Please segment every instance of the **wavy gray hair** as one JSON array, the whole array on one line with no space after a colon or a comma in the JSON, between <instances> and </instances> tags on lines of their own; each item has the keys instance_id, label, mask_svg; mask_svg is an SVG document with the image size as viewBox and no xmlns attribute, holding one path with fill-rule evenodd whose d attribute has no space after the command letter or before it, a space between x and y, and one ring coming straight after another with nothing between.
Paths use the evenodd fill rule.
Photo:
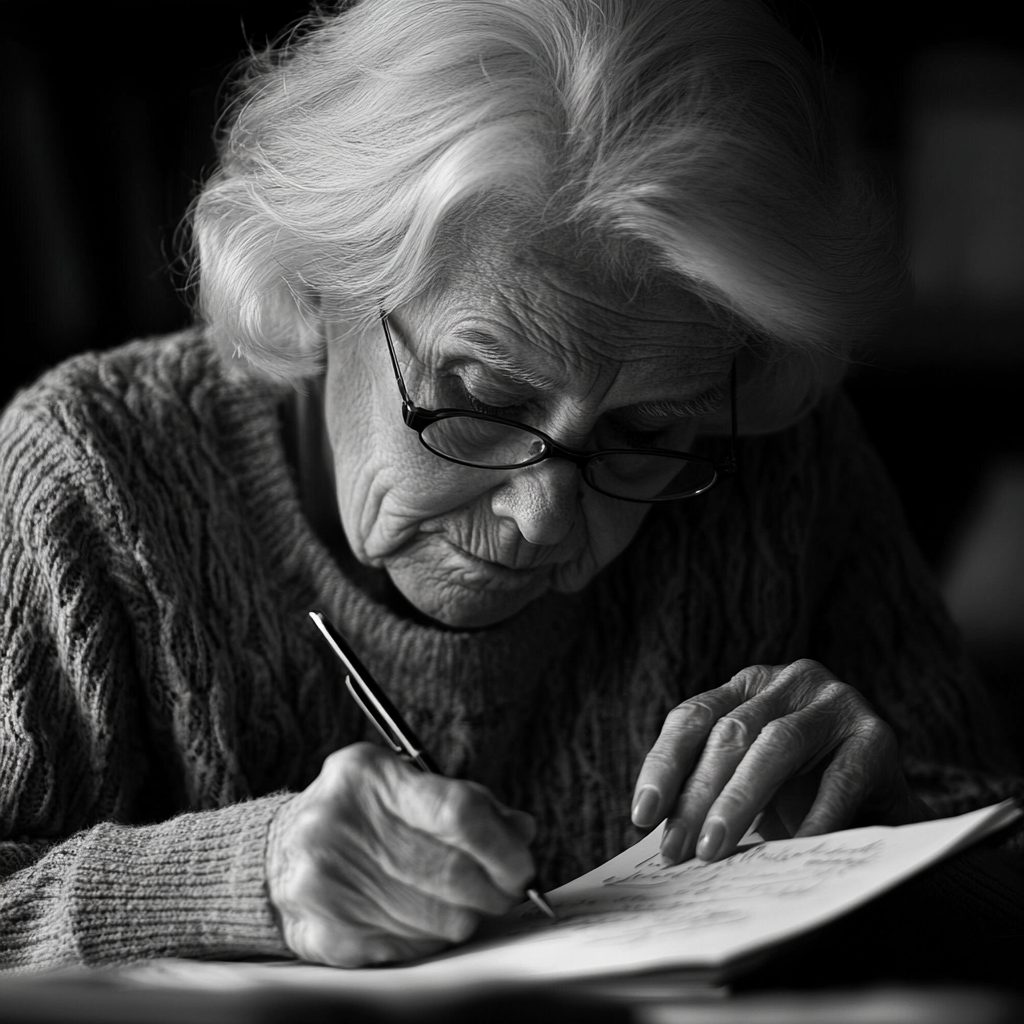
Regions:
<instances>
[{"instance_id":1,"label":"wavy gray hair","mask_svg":"<svg viewBox=\"0 0 1024 1024\"><path fill-rule=\"evenodd\" d=\"M748 332L821 367L887 318L905 288L904 268L885 211L835 158L822 76L802 46L756 0L364 0L307 18L281 45L249 57L220 139L220 166L194 202L192 227L199 277L199 310L214 341L270 374L294 379L314 370L320 358L321 317L329 315L360 323L425 291L458 256L458 246L442 244L453 226L500 224L514 233L567 229L579 244L575 257L586 267L628 284L651 274L673 275Z\"/></svg>"}]
</instances>

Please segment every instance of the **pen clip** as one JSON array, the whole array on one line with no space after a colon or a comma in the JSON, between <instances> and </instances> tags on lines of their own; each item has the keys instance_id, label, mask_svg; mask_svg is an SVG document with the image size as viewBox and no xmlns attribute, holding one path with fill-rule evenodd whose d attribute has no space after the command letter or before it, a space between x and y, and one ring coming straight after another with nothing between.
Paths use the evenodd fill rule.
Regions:
<instances>
[{"instance_id":1,"label":"pen clip","mask_svg":"<svg viewBox=\"0 0 1024 1024\"><path fill-rule=\"evenodd\" d=\"M353 683L350 674L346 674L345 683L351 695L367 719L371 721L390 748L400 756L408 756L408 752L400 741L393 735L388 727L363 699L362 695Z\"/></svg>"},{"instance_id":2,"label":"pen clip","mask_svg":"<svg viewBox=\"0 0 1024 1024\"><path fill-rule=\"evenodd\" d=\"M405 760L426 773L443 774L383 691L360 661L343 636L321 612L314 610L309 613L310 618L346 669L346 686L365 716L370 719L393 751Z\"/></svg>"}]
</instances>

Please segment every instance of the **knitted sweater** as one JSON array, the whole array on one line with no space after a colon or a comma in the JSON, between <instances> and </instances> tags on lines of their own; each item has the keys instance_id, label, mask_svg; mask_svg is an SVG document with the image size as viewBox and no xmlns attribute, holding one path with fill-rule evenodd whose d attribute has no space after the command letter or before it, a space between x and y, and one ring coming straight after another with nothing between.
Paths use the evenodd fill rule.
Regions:
<instances>
[{"instance_id":1,"label":"knitted sweater","mask_svg":"<svg viewBox=\"0 0 1024 1024\"><path fill-rule=\"evenodd\" d=\"M898 734L909 779L939 813L954 813L1010 793L995 728L923 564L909 542L893 494L846 401L834 398L788 432L741 442L739 476L698 499L653 507L632 546L581 594L543 596L507 622L479 631L451 630L403 617L345 573L304 519L282 434L283 387L229 371L195 331L73 359L16 397L0 422L0 962L9 969L122 962L157 955L215 957L286 953L265 895L263 862L268 824L282 801L314 779L326 754L368 734L306 612L320 606L339 623L448 773L481 780L505 801L536 814L538 871L553 886L594 865L635 839L628 804L638 767L674 703L724 682L743 666L813 657L862 691Z\"/></svg>"}]
</instances>

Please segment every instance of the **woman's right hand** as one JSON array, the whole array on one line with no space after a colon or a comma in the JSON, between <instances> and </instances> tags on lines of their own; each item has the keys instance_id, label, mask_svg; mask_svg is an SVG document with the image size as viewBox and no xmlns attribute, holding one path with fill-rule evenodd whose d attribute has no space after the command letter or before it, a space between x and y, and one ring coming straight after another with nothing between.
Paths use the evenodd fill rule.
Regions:
<instances>
[{"instance_id":1,"label":"woman's right hand","mask_svg":"<svg viewBox=\"0 0 1024 1024\"><path fill-rule=\"evenodd\" d=\"M499 915L521 900L535 869L528 847L535 830L530 815L504 807L481 785L417 771L384 749L362 742L330 754L311 786L280 807L271 825L266 860L268 891L287 946L300 959L346 967L404 960L430 953L470 937L482 915Z\"/></svg>"}]
</instances>

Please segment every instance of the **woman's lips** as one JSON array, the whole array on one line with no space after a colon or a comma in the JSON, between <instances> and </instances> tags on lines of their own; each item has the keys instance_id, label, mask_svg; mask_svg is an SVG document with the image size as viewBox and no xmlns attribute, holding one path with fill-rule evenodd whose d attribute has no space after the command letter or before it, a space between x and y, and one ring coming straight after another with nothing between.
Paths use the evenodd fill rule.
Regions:
<instances>
[{"instance_id":1,"label":"woman's lips","mask_svg":"<svg viewBox=\"0 0 1024 1024\"><path fill-rule=\"evenodd\" d=\"M537 571L549 569L552 563L544 564L539 563L525 566L518 566L514 564L515 558L507 561L493 559L480 556L459 547L449 542L452 549L474 563L505 572L523 575L536 573Z\"/></svg>"},{"instance_id":2,"label":"woman's lips","mask_svg":"<svg viewBox=\"0 0 1024 1024\"><path fill-rule=\"evenodd\" d=\"M492 558L480 556L461 547L445 538L444 543L452 554L465 565L475 571L482 571L494 578L503 579L507 581L521 583L539 576L551 573L557 563L550 561L534 561L533 564L517 565L516 561L523 562L522 558L509 557L505 560L496 560Z\"/></svg>"}]
</instances>

